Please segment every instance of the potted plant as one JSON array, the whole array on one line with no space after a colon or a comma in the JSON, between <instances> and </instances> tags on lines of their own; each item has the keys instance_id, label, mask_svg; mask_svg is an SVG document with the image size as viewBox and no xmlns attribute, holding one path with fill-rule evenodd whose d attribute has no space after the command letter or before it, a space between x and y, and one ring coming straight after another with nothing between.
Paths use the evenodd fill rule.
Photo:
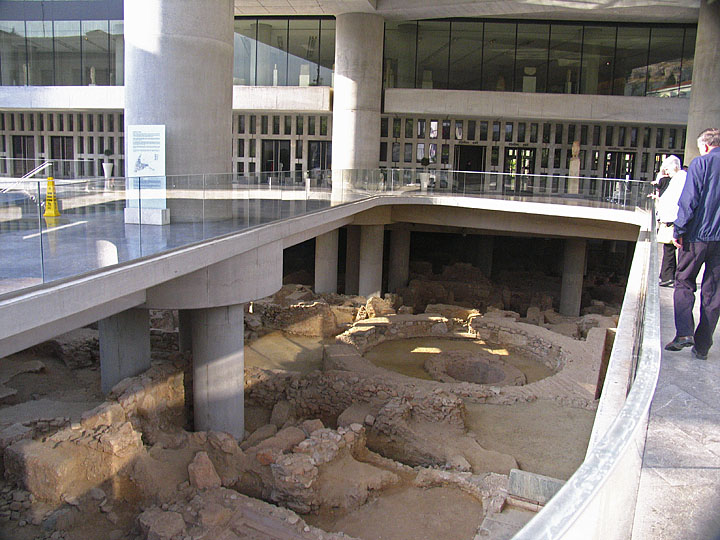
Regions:
<instances>
[{"instance_id":1,"label":"potted plant","mask_svg":"<svg viewBox=\"0 0 720 540\"><path fill-rule=\"evenodd\" d=\"M423 172L419 173L421 192L426 192L429 184L430 178L430 173L426 171L428 166L430 162L428 157L423 157L420 162L423 168Z\"/></svg>"}]
</instances>

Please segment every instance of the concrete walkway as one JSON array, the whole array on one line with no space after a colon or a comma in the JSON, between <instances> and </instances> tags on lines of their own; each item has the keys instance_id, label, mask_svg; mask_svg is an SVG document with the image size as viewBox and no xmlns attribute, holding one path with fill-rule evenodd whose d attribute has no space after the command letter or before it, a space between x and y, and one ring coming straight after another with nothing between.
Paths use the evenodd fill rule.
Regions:
<instances>
[{"instance_id":1,"label":"concrete walkway","mask_svg":"<svg viewBox=\"0 0 720 540\"><path fill-rule=\"evenodd\" d=\"M689 347L677 353L663 350L660 376L651 408L633 532L632 540L663 540L720 539L720 395L720 330L714 334L715 345L710 351L708 360L703 361L692 358ZM674 338L672 297L673 289L660 288L662 346ZM695 308L696 323L698 318L699 292Z\"/></svg>"}]
</instances>

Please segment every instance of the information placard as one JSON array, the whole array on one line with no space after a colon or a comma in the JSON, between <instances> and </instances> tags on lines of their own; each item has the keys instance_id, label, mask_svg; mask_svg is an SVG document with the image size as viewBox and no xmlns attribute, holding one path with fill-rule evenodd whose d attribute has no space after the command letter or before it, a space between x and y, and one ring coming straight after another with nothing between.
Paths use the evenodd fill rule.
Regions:
<instances>
[{"instance_id":1,"label":"information placard","mask_svg":"<svg viewBox=\"0 0 720 540\"><path fill-rule=\"evenodd\" d=\"M165 137L165 125L128 125L127 130L128 143L127 164L128 170L126 191L128 207L133 208L140 207L144 209L166 209L166 188L165 165L166 158Z\"/></svg>"}]
</instances>

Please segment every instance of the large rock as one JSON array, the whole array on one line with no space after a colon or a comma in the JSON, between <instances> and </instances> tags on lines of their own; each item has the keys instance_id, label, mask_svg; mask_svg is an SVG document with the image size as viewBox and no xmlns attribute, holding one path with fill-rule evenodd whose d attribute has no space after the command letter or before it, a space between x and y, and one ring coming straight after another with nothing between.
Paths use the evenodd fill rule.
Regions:
<instances>
[{"instance_id":1,"label":"large rock","mask_svg":"<svg viewBox=\"0 0 720 540\"><path fill-rule=\"evenodd\" d=\"M138 522L142 531L147 535L147 540L170 540L180 534L185 530L185 523L181 514L174 512L168 512L155 508L144 512L138 517Z\"/></svg>"},{"instance_id":2,"label":"large rock","mask_svg":"<svg viewBox=\"0 0 720 540\"><path fill-rule=\"evenodd\" d=\"M190 484L197 489L207 489L221 487L221 480L207 453L202 451L196 454L193 460L188 466L188 472Z\"/></svg>"}]
</instances>

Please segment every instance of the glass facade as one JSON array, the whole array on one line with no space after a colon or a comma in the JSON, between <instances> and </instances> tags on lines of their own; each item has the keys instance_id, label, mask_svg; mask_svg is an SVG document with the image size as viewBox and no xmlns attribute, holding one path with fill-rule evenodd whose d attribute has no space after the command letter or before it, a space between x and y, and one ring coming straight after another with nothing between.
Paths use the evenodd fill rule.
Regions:
<instances>
[{"instance_id":1,"label":"glass facade","mask_svg":"<svg viewBox=\"0 0 720 540\"><path fill-rule=\"evenodd\" d=\"M310 18L245 18L234 20L234 51L233 84L255 86L331 86L335 52L335 23L334 19Z\"/></svg>"},{"instance_id":2,"label":"glass facade","mask_svg":"<svg viewBox=\"0 0 720 540\"><path fill-rule=\"evenodd\" d=\"M4 2L0 16L0 83L5 86L43 85L52 86L123 85L123 68L124 42L121 0L97 0L93 2L67 0L60 2Z\"/></svg>"},{"instance_id":3,"label":"glass facade","mask_svg":"<svg viewBox=\"0 0 720 540\"><path fill-rule=\"evenodd\" d=\"M385 26L384 69L384 88L426 88L445 89L637 96L688 97L691 88L693 59L696 25L603 24L592 23L492 21L462 19L458 20L403 22L388 21Z\"/></svg>"}]
</instances>

